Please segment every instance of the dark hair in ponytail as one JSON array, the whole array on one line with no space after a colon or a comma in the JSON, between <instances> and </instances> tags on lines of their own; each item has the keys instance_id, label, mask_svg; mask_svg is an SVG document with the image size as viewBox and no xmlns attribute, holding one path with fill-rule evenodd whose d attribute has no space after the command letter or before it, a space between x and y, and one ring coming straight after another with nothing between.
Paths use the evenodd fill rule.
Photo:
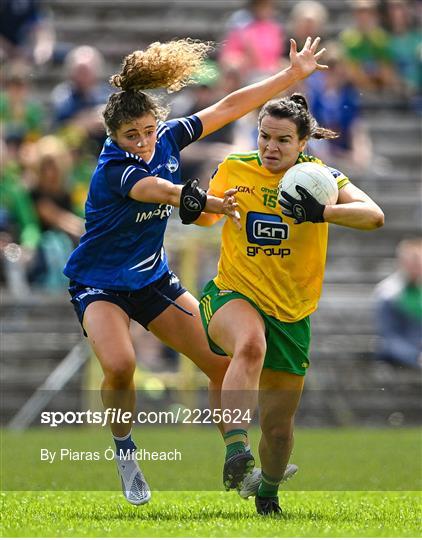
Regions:
<instances>
[{"instance_id":1,"label":"dark hair in ponytail","mask_svg":"<svg viewBox=\"0 0 422 540\"><path fill-rule=\"evenodd\" d=\"M258 121L258 125L260 125L264 117L268 115L278 118L285 118L294 122L297 127L297 131L299 140L306 138L325 139L333 139L339 137L338 133L331 130L320 127L315 119L309 111L306 99L302 94L295 93L290 96L279 99L275 99L268 102L263 106L259 114Z\"/></svg>"}]
</instances>

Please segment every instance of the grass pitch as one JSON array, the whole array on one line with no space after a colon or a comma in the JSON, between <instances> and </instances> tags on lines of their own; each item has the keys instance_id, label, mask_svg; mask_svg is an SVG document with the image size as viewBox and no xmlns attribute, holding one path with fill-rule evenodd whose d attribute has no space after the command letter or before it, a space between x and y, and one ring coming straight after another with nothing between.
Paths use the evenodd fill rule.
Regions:
<instances>
[{"instance_id":1,"label":"grass pitch","mask_svg":"<svg viewBox=\"0 0 422 540\"><path fill-rule=\"evenodd\" d=\"M197 428L188 433L171 429L149 428L134 434L137 442L149 440L152 446L186 447L184 463L146 463L142 465L153 491L151 503L141 507L134 507L125 502L120 492L113 462L103 461L91 464L82 474L80 468L87 463L73 462L49 465L39 462L39 447L54 447L58 440L63 447L81 448L109 446L109 437L106 431L94 435L93 430L33 430L22 433L2 432L2 485L9 490L2 493L2 536L17 537L347 537L417 537L420 533L421 440L417 430L297 430L296 448L292 461L300 466L299 474L281 489L280 498L283 514L280 519L256 516L253 499L244 502L235 492L205 491L217 477L219 486L223 456L222 443L214 430ZM23 460L27 460L23 469L31 482L40 487L50 485L50 490L30 491L13 490L22 480L11 473ZM180 491L179 474L184 474L192 484L192 491ZM188 453L187 447L205 450L199 461L195 461L196 452ZM113 491L94 491L110 485ZM75 490L86 481L91 487ZM255 431L251 439L256 443L259 435ZM71 491L63 491L61 479L66 485ZM51 481L59 491L51 490Z\"/></svg>"},{"instance_id":2,"label":"grass pitch","mask_svg":"<svg viewBox=\"0 0 422 540\"><path fill-rule=\"evenodd\" d=\"M255 513L253 500L243 501L234 493L202 492L155 492L150 503L142 507L133 507L125 503L121 495L114 492L54 492L14 492L3 496L2 536L35 537L243 537L405 537L418 537L420 530L420 510L416 493L398 492L287 492L280 495L284 513L280 519L259 517Z\"/></svg>"}]
</instances>

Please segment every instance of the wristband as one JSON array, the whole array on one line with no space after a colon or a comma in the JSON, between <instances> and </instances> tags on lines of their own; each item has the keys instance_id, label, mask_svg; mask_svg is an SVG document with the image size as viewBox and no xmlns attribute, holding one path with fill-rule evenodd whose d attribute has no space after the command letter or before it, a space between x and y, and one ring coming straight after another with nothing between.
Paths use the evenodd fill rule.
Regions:
<instances>
[{"instance_id":1,"label":"wristband","mask_svg":"<svg viewBox=\"0 0 422 540\"><path fill-rule=\"evenodd\" d=\"M179 211L179 215L183 224L190 224L197 220L206 206L207 198L206 192L198 186L198 178L193 180L188 180L182 189L181 193Z\"/></svg>"}]
</instances>

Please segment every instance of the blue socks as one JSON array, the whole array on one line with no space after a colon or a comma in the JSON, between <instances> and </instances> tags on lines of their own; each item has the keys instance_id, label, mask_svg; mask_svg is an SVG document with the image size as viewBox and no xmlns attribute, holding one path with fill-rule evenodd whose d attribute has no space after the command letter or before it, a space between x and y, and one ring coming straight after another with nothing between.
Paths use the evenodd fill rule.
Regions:
<instances>
[{"instance_id":1,"label":"blue socks","mask_svg":"<svg viewBox=\"0 0 422 540\"><path fill-rule=\"evenodd\" d=\"M121 457L126 456L128 452L130 453L134 452L137 448L131 437L131 431L126 436L122 437L113 436L114 441L116 446L116 456Z\"/></svg>"}]
</instances>

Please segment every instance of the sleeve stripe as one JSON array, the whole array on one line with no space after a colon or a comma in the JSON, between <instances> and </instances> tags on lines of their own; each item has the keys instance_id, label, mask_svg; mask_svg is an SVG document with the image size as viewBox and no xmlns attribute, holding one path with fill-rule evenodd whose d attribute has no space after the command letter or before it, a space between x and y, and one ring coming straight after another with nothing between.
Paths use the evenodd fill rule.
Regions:
<instances>
[{"instance_id":1,"label":"sleeve stripe","mask_svg":"<svg viewBox=\"0 0 422 540\"><path fill-rule=\"evenodd\" d=\"M194 136L194 132L189 120L185 119L180 119L181 122L184 126L188 132L191 138L192 140Z\"/></svg>"},{"instance_id":2,"label":"sleeve stripe","mask_svg":"<svg viewBox=\"0 0 422 540\"><path fill-rule=\"evenodd\" d=\"M339 190L343 188L346 185L350 183L349 177L343 176L342 177L337 179L337 183L338 187Z\"/></svg>"},{"instance_id":3,"label":"sleeve stripe","mask_svg":"<svg viewBox=\"0 0 422 540\"><path fill-rule=\"evenodd\" d=\"M139 171L148 172L144 169L142 169L133 165L129 165L124 171L121 178L121 187L125 184L130 175L135 171Z\"/></svg>"},{"instance_id":4,"label":"sleeve stripe","mask_svg":"<svg viewBox=\"0 0 422 540\"><path fill-rule=\"evenodd\" d=\"M164 123L160 123L162 124L158 126L157 131L157 136L163 132L167 127L168 130L168 126Z\"/></svg>"},{"instance_id":5,"label":"sleeve stripe","mask_svg":"<svg viewBox=\"0 0 422 540\"><path fill-rule=\"evenodd\" d=\"M124 171L121 178L121 187L123 186L126 181L128 176L135 170L136 170L136 167L132 165L129 165Z\"/></svg>"},{"instance_id":6,"label":"sleeve stripe","mask_svg":"<svg viewBox=\"0 0 422 540\"><path fill-rule=\"evenodd\" d=\"M167 125L165 128L158 133L157 131L157 140L161 138L165 132L169 130L170 129Z\"/></svg>"}]
</instances>

